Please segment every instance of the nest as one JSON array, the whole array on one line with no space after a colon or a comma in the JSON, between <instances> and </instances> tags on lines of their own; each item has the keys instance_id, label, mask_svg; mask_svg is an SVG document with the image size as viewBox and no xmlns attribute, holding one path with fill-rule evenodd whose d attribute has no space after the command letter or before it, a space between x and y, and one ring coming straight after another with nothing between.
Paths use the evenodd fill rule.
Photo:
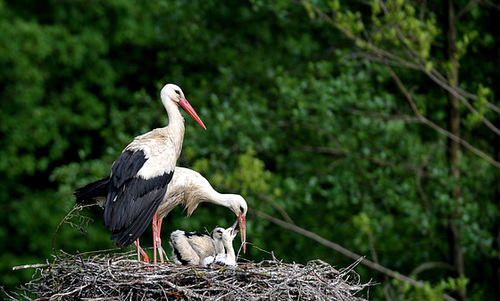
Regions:
<instances>
[{"instance_id":1,"label":"nest","mask_svg":"<svg viewBox=\"0 0 500 301\"><path fill-rule=\"evenodd\" d=\"M305 265L294 263L284 263L275 258L257 263L247 262L240 262L237 268L216 267L210 268L177 265L170 263L163 265L148 264L137 261L134 252L126 253L98 254L82 254L74 255L59 253L52 264L18 267L16 268L36 268L34 279L21 287L22 292L8 294L11 300L177 300L347 300L367 300L354 296L372 283L361 284L359 276L353 270L359 261L346 268L337 270L322 260L312 260ZM35 299L29 296L34 295Z\"/></svg>"}]
</instances>

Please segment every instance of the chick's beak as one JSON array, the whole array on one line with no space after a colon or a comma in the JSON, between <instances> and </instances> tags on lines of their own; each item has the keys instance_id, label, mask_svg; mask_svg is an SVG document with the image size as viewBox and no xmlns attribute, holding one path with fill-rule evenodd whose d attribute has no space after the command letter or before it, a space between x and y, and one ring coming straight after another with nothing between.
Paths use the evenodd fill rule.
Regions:
<instances>
[{"instance_id":1,"label":"chick's beak","mask_svg":"<svg viewBox=\"0 0 500 301\"><path fill-rule=\"evenodd\" d=\"M236 220L230 228L232 229L232 230L231 234L234 235L236 235L239 231L240 230L236 227L238 227L238 222L240 221Z\"/></svg>"}]
</instances>

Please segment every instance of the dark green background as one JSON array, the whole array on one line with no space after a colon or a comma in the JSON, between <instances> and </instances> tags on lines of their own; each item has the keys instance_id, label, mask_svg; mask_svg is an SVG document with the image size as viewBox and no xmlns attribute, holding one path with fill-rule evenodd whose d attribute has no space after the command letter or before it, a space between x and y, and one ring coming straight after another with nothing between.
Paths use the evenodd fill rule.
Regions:
<instances>
[{"instance_id":1,"label":"dark green background","mask_svg":"<svg viewBox=\"0 0 500 301\"><path fill-rule=\"evenodd\" d=\"M447 218L457 204L450 197L451 186L460 185L463 195L459 220L470 300L486 300L494 296L494 274L499 255L495 248L495 221L499 215L494 196L500 178L498 170L466 149L460 153L461 178L458 184L449 176L445 154L447 138L419 122L385 67L361 50L339 30L317 17L311 19L303 5L292 1L218 1L212 0L166 1L92 0L11 1L0 0L0 242L0 282L8 290L31 279L33 270L11 271L12 266L51 260L53 231L74 205L73 190L109 174L112 162L135 136L167 124L167 116L159 99L159 91L166 82L178 83L207 127L206 132L186 114L186 130L183 152L177 164L202 172L219 192L240 193L247 199L250 208L284 219L283 209L294 223L406 276L423 263L450 261L446 229ZM497 105L499 58L496 43L495 8L478 4L458 22L459 39L476 32L460 61L460 86L475 95L481 85L492 89L487 99ZM248 241L286 261L303 263L318 258L340 268L354 261L311 240L250 214L248 218ZM84 218L62 226L56 237L56 248L70 253L112 248L109 232L102 226L101 210L94 208L80 212ZM394 65L426 117L446 129L447 110L445 93L421 72ZM233 223L234 215L226 209L203 203L188 220L179 207L164 221L163 240L175 229L198 230ZM380 284L369 291L374 301L391 295L396 301L423 295L363 266L357 267L362 283L372 279ZM462 136L472 144L492 157L495 134L470 119L463 108ZM447 269L435 268L413 276L439 292L451 275ZM423 17L442 21L441 1L428 1ZM346 1L345 10L360 11L367 23L371 23L369 3ZM442 33L433 41L431 56L437 61L444 61ZM245 258L258 261L271 255L249 245ZM143 245L151 245L149 229L142 239ZM487 109L483 115L495 121L499 117ZM75 224L84 224L87 235L81 235ZM461 1L456 4L458 10L469 2ZM418 0L414 5L417 10L422 7Z\"/></svg>"}]
</instances>

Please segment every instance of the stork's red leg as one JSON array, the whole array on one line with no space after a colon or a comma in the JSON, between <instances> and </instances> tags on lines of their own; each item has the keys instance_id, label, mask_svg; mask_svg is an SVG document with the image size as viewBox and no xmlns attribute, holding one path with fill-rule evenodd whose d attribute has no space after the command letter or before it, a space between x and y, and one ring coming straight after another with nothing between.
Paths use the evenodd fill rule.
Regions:
<instances>
[{"instance_id":1,"label":"stork's red leg","mask_svg":"<svg viewBox=\"0 0 500 301\"><path fill-rule=\"evenodd\" d=\"M136 245L137 249L138 261L140 261L142 255L142 260L147 263L149 263L149 259L146 253L140 246L139 242L139 238L137 238L137 240L133 243Z\"/></svg>"},{"instance_id":2,"label":"stork's red leg","mask_svg":"<svg viewBox=\"0 0 500 301\"><path fill-rule=\"evenodd\" d=\"M168 261L168 258L162 246L161 241L160 231L161 232L162 219L159 219L157 222L157 236L156 236L158 252L159 252L160 260L163 265L164 261L164 256Z\"/></svg>"},{"instance_id":3,"label":"stork's red leg","mask_svg":"<svg viewBox=\"0 0 500 301\"><path fill-rule=\"evenodd\" d=\"M164 258L168 259L164 250L162 247L161 240L161 234L160 236L161 231L162 219L158 219L156 213L153 219L152 225L153 229L153 234L154 254L154 260L156 264L157 253L156 255L157 250L158 251L160 259L160 261L163 265L165 263Z\"/></svg>"},{"instance_id":4,"label":"stork's red leg","mask_svg":"<svg viewBox=\"0 0 500 301\"><path fill-rule=\"evenodd\" d=\"M159 234L158 233L159 231L157 225L157 213L154 214L152 224L153 242L153 252L154 264L157 264L157 242L156 238Z\"/></svg>"}]
</instances>

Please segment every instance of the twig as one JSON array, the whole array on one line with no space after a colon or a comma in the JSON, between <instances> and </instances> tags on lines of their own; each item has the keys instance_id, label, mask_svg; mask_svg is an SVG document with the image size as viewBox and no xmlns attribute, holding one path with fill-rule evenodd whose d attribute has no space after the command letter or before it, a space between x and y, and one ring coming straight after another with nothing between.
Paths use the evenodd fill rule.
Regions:
<instances>
[{"instance_id":1,"label":"twig","mask_svg":"<svg viewBox=\"0 0 500 301\"><path fill-rule=\"evenodd\" d=\"M400 79L390 66L391 65L385 64L386 67L402 92L405 96L415 114L420 121L424 124L434 129L434 130L459 143L472 152L494 166L500 169L500 163L492 158L482 151L476 148L470 144L466 141L446 130L442 128L422 115L415 102L413 98L408 91Z\"/></svg>"},{"instance_id":2,"label":"twig","mask_svg":"<svg viewBox=\"0 0 500 301\"><path fill-rule=\"evenodd\" d=\"M90 204L86 205L75 205L71 211L63 218L56 228L53 234L52 241L52 246L53 252L57 257L58 255L58 254L55 247L55 239L58 232L60 228L64 223L73 218L73 212L82 210L83 209L89 207L96 206L96 204Z\"/></svg>"},{"instance_id":3,"label":"twig","mask_svg":"<svg viewBox=\"0 0 500 301\"><path fill-rule=\"evenodd\" d=\"M433 269L444 269L452 271L456 270L454 269L456 268L452 265L444 262L427 262L421 264L414 269L410 274L411 275L417 275L422 272L426 270Z\"/></svg>"},{"instance_id":4,"label":"twig","mask_svg":"<svg viewBox=\"0 0 500 301\"><path fill-rule=\"evenodd\" d=\"M466 100L470 99L477 102L477 96L473 94L451 85L445 77L434 68L429 71L423 62L421 62L418 56L409 49L402 49L408 57L404 58L376 46L355 35L338 24L334 19L312 4L308 2L310 6L318 16L326 22L339 30L349 39L357 43L368 43L370 46L370 51L387 63L387 60L395 62L405 67L423 72L438 85L455 96L473 113L478 114L477 110ZM500 136L500 129L494 125L485 117L481 115L481 121L496 134ZM487 100L486 106L496 113L500 113L500 108ZM384 9L383 2L381 2L381 8ZM410 61L414 61L416 63L411 63Z\"/></svg>"},{"instance_id":5,"label":"twig","mask_svg":"<svg viewBox=\"0 0 500 301\"><path fill-rule=\"evenodd\" d=\"M53 300L57 298L58 297L70 295L76 292L80 291L89 285L90 284L88 284L78 287L71 291L63 293L58 293L51 296L49 300Z\"/></svg>"},{"instance_id":6,"label":"twig","mask_svg":"<svg viewBox=\"0 0 500 301\"><path fill-rule=\"evenodd\" d=\"M25 265L17 266L12 267L12 270L18 270L34 268L34 269L39 268L46 268L51 266L51 264L47 264L49 263L45 264L29 264Z\"/></svg>"}]
</instances>

